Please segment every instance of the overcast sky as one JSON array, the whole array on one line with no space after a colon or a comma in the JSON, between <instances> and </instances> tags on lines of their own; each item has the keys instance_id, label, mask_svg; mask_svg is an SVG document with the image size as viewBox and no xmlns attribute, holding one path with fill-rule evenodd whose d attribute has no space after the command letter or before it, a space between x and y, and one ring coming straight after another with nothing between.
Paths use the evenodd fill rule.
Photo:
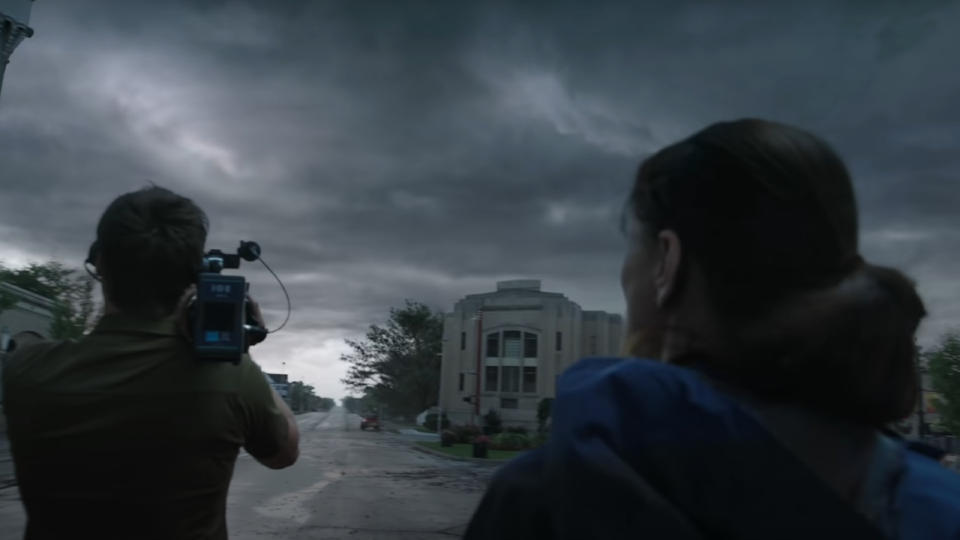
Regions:
<instances>
[{"instance_id":1,"label":"overcast sky","mask_svg":"<svg viewBox=\"0 0 960 540\"><path fill-rule=\"evenodd\" d=\"M765 2L621 2L189 1L38 1L30 21L36 35L20 44L7 68L0 105L0 262L10 265L54 259L80 266L102 210L117 195L155 182L194 199L212 218L210 246L233 250L241 238L259 241L266 260L286 282L295 306L290 325L253 350L263 367L313 384L321 394L342 397L344 338L356 338L409 297L448 312L464 294L492 291L498 279L535 278L587 308L624 313L617 277L624 244L616 224L635 169L642 157L712 122L749 116L795 123L824 137L840 151L853 172L860 202L863 253L870 262L898 266L915 278L931 313L921 329L921 342L929 343L949 328L960 328L960 151L960 69L960 1L883 2ZM260 265L243 267L272 327L281 321L286 307L280 289Z\"/></svg>"}]
</instances>

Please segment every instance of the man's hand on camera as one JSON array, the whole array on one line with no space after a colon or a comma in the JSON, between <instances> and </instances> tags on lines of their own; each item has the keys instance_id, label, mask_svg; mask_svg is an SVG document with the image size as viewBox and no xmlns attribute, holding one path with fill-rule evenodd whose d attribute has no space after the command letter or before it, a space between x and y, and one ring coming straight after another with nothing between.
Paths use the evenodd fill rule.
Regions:
<instances>
[{"instance_id":1,"label":"man's hand on camera","mask_svg":"<svg viewBox=\"0 0 960 540\"><path fill-rule=\"evenodd\" d=\"M252 320L260 327L266 329L266 325L261 311L258 303L248 294L246 297L248 304L248 313Z\"/></svg>"},{"instance_id":2,"label":"man's hand on camera","mask_svg":"<svg viewBox=\"0 0 960 540\"><path fill-rule=\"evenodd\" d=\"M245 333L247 347L258 344L265 340L268 332L261 311L257 302L248 294L246 297L247 319L247 324L253 323L252 327L248 326Z\"/></svg>"},{"instance_id":3,"label":"man's hand on camera","mask_svg":"<svg viewBox=\"0 0 960 540\"><path fill-rule=\"evenodd\" d=\"M192 284L185 289L178 302L175 312L175 318L178 332L189 342L193 342L192 329L190 328L189 313L189 309L196 296L196 285Z\"/></svg>"}]
</instances>

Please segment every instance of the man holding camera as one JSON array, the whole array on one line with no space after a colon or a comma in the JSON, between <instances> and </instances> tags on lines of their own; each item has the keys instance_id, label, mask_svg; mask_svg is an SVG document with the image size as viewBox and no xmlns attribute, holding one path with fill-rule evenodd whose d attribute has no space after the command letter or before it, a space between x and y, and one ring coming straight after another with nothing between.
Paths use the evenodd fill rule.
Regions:
<instances>
[{"instance_id":1,"label":"man holding camera","mask_svg":"<svg viewBox=\"0 0 960 540\"><path fill-rule=\"evenodd\" d=\"M188 303L202 265L208 225L206 215L192 201L162 188L153 187L122 195L111 203L100 219L90 258L104 287L105 313L93 331L79 340L39 343L19 348L4 366L4 396L10 441L21 495L28 516L26 538L227 538L225 511L228 487L240 446L265 466L279 470L298 460L299 434L292 412L272 389L258 366L245 354L239 363L197 360L186 321ZM251 301L252 316L263 327L259 308Z\"/></svg>"}]
</instances>

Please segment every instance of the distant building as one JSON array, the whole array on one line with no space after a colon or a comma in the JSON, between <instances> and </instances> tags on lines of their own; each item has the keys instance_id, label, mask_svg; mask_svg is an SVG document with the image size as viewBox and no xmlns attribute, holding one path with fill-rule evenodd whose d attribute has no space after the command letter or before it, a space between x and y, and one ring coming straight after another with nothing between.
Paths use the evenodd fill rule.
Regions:
<instances>
[{"instance_id":1,"label":"distant building","mask_svg":"<svg viewBox=\"0 0 960 540\"><path fill-rule=\"evenodd\" d=\"M0 282L0 294L13 298L16 304L0 313L0 360L2 360L10 340L21 340L50 339L50 329L53 318L54 302L47 298L10 284ZM0 381L0 388L2 388L2 381Z\"/></svg>"},{"instance_id":2,"label":"distant building","mask_svg":"<svg viewBox=\"0 0 960 540\"><path fill-rule=\"evenodd\" d=\"M266 377L271 386L275 389L279 396L285 400L288 400L289 396L289 389L288 374L265 373Z\"/></svg>"},{"instance_id":3,"label":"distant building","mask_svg":"<svg viewBox=\"0 0 960 540\"><path fill-rule=\"evenodd\" d=\"M0 313L0 332L11 336L21 332L32 331L45 338L50 338L50 327L53 320L53 311L55 304L52 300L21 288L7 283L0 282L0 294L12 296L16 302L14 306Z\"/></svg>"},{"instance_id":4,"label":"distant building","mask_svg":"<svg viewBox=\"0 0 960 540\"><path fill-rule=\"evenodd\" d=\"M453 312L445 315L441 373L442 389L440 403L445 414L454 423L483 423L476 415L484 415L491 409L498 411L505 425L537 426L536 410L541 398L555 397L556 377L582 356L618 355L622 346L623 323L621 316L600 311L586 311L562 294L542 291L540 280L499 281L495 292L468 295L455 304ZM477 382L481 386L477 403Z\"/></svg>"}]
</instances>

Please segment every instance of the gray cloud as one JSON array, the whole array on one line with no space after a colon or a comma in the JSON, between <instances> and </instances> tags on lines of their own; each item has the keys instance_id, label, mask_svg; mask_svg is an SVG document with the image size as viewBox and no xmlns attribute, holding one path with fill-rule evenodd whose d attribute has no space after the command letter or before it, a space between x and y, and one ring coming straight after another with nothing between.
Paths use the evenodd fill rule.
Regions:
<instances>
[{"instance_id":1,"label":"gray cloud","mask_svg":"<svg viewBox=\"0 0 960 540\"><path fill-rule=\"evenodd\" d=\"M958 134L960 79L950 52L960 49L960 7L954 2L831 2L793 7L765 2L718 6L690 3L666 8L631 2L476 3L456 2L105 2L37 2L32 22L37 35L21 44L8 68L0 109L0 246L6 260L53 257L80 264L102 208L115 196L153 181L194 198L212 217L211 247L232 248L241 238L261 241L266 259L287 283L296 309L289 327L260 346L257 355L269 369L285 369L329 394L340 395L342 338L355 337L408 297L446 310L462 295L491 289L498 278L533 277L587 307L623 312L617 277L623 242L615 227L640 158L712 121L756 115L799 124L827 138L849 162L860 198L864 253L871 259L903 268L917 279L932 314L921 334L927 343L946 328L960 326L959 292L952 282L958 268ZM271 321L281 321L286 304L272 277L256 265L244 268Z\"/></svg>"}]
</instances>

